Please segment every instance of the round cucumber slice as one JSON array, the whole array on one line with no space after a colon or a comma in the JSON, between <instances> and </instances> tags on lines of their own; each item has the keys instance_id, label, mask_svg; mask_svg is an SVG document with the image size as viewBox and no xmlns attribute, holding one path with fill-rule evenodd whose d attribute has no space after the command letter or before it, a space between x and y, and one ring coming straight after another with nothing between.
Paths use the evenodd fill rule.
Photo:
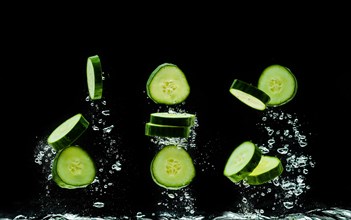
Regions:
<instances>
[{"instance_id":1,"label":"round cucumber slice","mask_svg":"<svg viewBox=\"0 0 351 220\"><path fill-rule=\"evenodd\" d=\"M195 166L191 157L187 151L183 148L178 146L172 145L167 145L162 148L154 157L151 163L150 169L152 178L155 183L160 186L167 189L176 190L188 186L192 181L196 174Z\"/></svg>"},{"instance_id":2,"label":"round cucumber slice","mask_svg":"<svg viewBox=\"0 0 351 220\"><path fill-rule=\"evenodd\" d=\"M295 96L297 92L297 88L298 86L296 78L294 74L287 67L276 64L266 67L259 78L258 83L258 88L268 94L271 100L267 104L267 106L280 106L287 103L292 100Z\"/></svg>"},{"instance_id":3,"label":"round cucumber slice","mask_svg":"<svg viewBox=\"0 0 351 220\"><path fill-rule=\"evenodd\" d=\"M235 79L234 80L229 90L232 95L233 95L241 101L247 105L255 109L260 110L265 110L266 108L266 104L269 102L270 98L266 93L256 87L241 80Z\"/></svg>"},{"instance_id":4,"label":"round cucumber slice","mask_svg":"<svg viewBox=\"0 0 351 220\"><path fill-rule=\"evenodd\" d=\"M177 65L169 63L163 63L156 68L150 75L147 81L146 85L146 89L148 97L156 103L159 104L172 105L179 104L185 101L188 96L190 92L190 87L187 80L186 76L183 72Z\"/></svg>"},{"instance_id":5,"label":"round cucumber slice","mask_svg":"<svg viewBox=\"0 0 351 220\"><path fill-rule=\"evenodd\" d=\"M75 141L85 132L89 125L89 123L84 116L80 113L77 114L71 117L62 123L49 135L47 140L49 145L50 145L57 151L58 151L70 145Z\"/></svg>"},{"instance_id":6,"label":"round cucumber slice","mask_svg":"<svg viewBox=\"0 0 351 220\"><path fill-rule=\"evenodd\" d=\"M261 160L257 166L245 179L248 184L253 185L257 185L262 184L274 179L282 173L284 169L280 159L276 157L263 155L261 159Z\"/></svg>"},{"instance_id":7,"label":"round cucumber slice","mask_svg":"<svg viewBox=\"0 0 351 220\"><path fill-rule=\"evenodd\" d=\"M102 70L101 63L100 59L98 55L96 55L88 57L87 62L86 70L87 80L88 90L90 98L93 100L101 99L102 98L103 88L103 83Z\"/></svg>"},{"instance_id":8,"label":"round cucumber slice","mask_svg":"<svg viewBox=\"0 0 351 220\"><path fill-rule=\"evenodd\" d=\"M236 183L242 180L252 172L259 163L261 159L262 154L259 148L253 142L249 141L244 141L238 146L233 150L225 166L224 171L224 176L228 177L232 182Z\"/></svg>"},{"instance_id":9,"label":"round cucumber slice","mask_svg":"<svg viewBox=\"0 0 351 220\"><path fill-rule=\"evenodd\" d=\"M181 126L165 125L155 124L148 122L145 126L145 135L150 136L170 137L174 137L187 138L189 137L191 131L190 126Z\"/></svg>"},{"instance_id":10,"label":"round cucumber slice","mask_svg":"<svg viewBox=\"0 0 351 220\"><path fill-rule=\"evenodd\" d=\"M87 186L92 183L95 178L96 174L96 169L95 164L92 158L85 150L78 146L68 146L62 150L57 153L54 159L52 170L53 180L62 188L74 189L75 188L82 188Z\"/></svg>"},{"instance_id":11,"label":"round cucumber slice","mask_svg":"<svg viewBox=\"0 0 351 220\"><path fill-rule=\"evenodd\" d=\"M155 113L151 113L150 116L150 122L154 124L166 125L183 126L193 126L195 121L195 116L194 114L186 113L177 113L161 112L157 112Z\"/></svg>"}]
</instances>

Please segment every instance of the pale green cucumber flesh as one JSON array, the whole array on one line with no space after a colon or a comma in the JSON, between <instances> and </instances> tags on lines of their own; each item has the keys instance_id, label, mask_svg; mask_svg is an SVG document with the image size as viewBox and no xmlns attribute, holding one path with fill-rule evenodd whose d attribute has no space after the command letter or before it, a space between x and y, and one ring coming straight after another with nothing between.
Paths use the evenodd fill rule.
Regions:
<instances>
[{"instance_id":1,"label":"pale green cucumber flesh","mask_svg":"<svg viewBox=\"0 0 351 220\"><path fill-rule=\"evenodd\" d=\"M87 62L86 71L87 79L87 83L88 87L89 97L93 100L101 99L102 98L103 88L103 80L101 63L100 59L98 55L96 55L88 57Z\"/></svg>"},{"instance_id":2,"label":"pale green cucumber flesh","mask_svg":"<svg viewBox=\"0 0 351 220\"><path fill-rule=\"evenodd\" d=\"M263 110L266 108L266 104L269 102L270 98L265 92L252 85L245 82L241 80L235 79L234 80L229 90L231 94L235 96L237 98L242 102L251 107L258 110Z\"/></svg>"},{"instance_id":3,"label":"pale green cucumber flesh","mask_svg":"<svg viewBox=\"0 0 351 220\"><path fill-rule=\"evenodd\" d=\"M172 105L179 104L185 101L188 96L190 92L190 87L188 83L187 79L184 73L177 65L169 63L163 63L156 68L150 75L147 81L146 85L146 89L148 97L156 103L159 104Z\"/></svg>"},{"instance_id":4,"label":"pale green cucumber flesh","mask_svg":"<svg viewBox=\"0 0 351 220\"><path fill-rule=\"evenodd\" d=\"M54 130L49 136L47 140L49 145L50 145L57 151L58 151L70 145L76 140L85 132L89 125L89 123L85 117L80 113L79 113L75 115L66 120L57 127Z\"/></svg>"},{"instance_id":5,"label":"pale green cucumber flesh","mask_svg":"<svg viewBox=\"0 0 351 220\"><path fill-rule=\"evenodd\" d=\"M172 145L167 145L162 148L153 158L150 166L150 170L153 181L158 185L164 188L169 189L176 190L187 186L191 183L194 178L196 174L195 166L191 157L187 151L183 147Z\"/></svg>"},{"instance_id":6,"label":"pale green cucumber flesh","mask_svg":"<svg viewBox=\"0 0 351 220\"><path fill-rule=\"evenodd\" d=\"M161 112L157 112L155 113L151 113L150 116L150 122L154 124L166 125L183 126L193 126L195 121L195 114L185 113L177 113Z\"/></svg>"},{"instance_id":7,"label":"pale green cucumber flesh","mask_svg":"<svg viewBox=\"0 0 351 220\"><path fill-rule=\"evenodd\" d=\"M190 136L191 128L191 126L181 126L163 125L155 124L148 122L145 125L145 135L148 136L170 137L174 137L187 138Z\"/></svg>"},{"instance_id":8,"label":"pale green cucumber flesh","mask_svg":"<svg viewBox=\"0 0 351 220\"><path fill-rule=\"evenodd\" d=\"M244 141L232 151L231 155L228 159L223 172L224 176L228 177L232 181L236 183L240 181L250 174L260 162L262 154L259 148L253 142L249 141Z\"/></svg>"},{"instance_id":9,"label":"pale green cucumber flesh","mask_svg":"<svg viewBox=\"0 0 351 220\"><path fill-rule=\"evenodd\" d=\"M297 88L298 86L296 78L294 74L287 67L276 64L266 67L259 78L258 83L258 88L265 92L270 96L270 100L267 104L267 106L280 106L287 103L292 100L295 96L297 92Z\"/></svg>"},{"instance_id":10,"label":"pale green cucumber flesh","mask_svg":"<svg viewBox=\"0 0 351 220\"><path fill-rule=\"evenodd\" d=\"M54 159L52 170L53 179L60 187L69 189L80 188L86 187L94 181L96 174L96 169L95 164L91 156L84 150L78 146L69 146L62 150L57 153Z\"/></svg>"},{"instance_id":11,"label":"pale green cucumber flesh","mask_svg":"<svg viewBox=\"0 0 351 220\"><path fill-rule=\"evenodd\" d=\"M263 155L260 162L257 166L249 175L245 177L246 182L251 185L257 185L265 183L272 180L277 177L280 176L284 169L280 159L274 156L269 156Z\"/></svg>"}]
</instances>

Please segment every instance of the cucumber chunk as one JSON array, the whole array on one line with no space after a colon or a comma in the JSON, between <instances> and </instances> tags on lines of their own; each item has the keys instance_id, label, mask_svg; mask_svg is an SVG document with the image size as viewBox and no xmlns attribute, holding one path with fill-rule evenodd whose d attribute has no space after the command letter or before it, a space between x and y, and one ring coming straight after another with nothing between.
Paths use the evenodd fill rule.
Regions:
<instances>
[{"instance_id":1,"label":"cucumber chunk","mask_svg":"<svg viewBox=\"0 0 351 220\"><path fill-rule=\"evenodd\" d=\"M268 94L271 100L267 104L267 106L280 106L287 103L292 100L295 96L297 92L297 88L298 86L296 78L294 74L287 67L276 64L266 67L259 78L258 83L258 88Z\"/></svg>"},{"instance_id":2,"label":"cucumber chunk","mask_svg":"<svg viewBox=\"0 0 351 220\"><path fill-rule=\"evenodd\" d=\"M56 183L56 184L62 188L73 189L86 187L94 181L96 174L96 169L95 164L93 160L89 154L83 149L79 146L68 146L62 150L57 153L54 159L52 170L53 179Z\"/></svg>"},{"instance_id":3,"label":"cucumber chunk","mask_svg":"<svg viewBox=\"0 0 351 220\"><path fill-rule=\"evenodd\" d=\"M156 124L148 122L145 125L145 135L150 136L169 137L173 137L188 138L190 135L191 130L191 126L182 126L164 125Z\"/></svg>"},{"instance_id":4,"label":"cucumber chunk","mask_svg":"<svg viewBox=\"0 0 351 220\"><path fill-rule=\"evenodd\" d=\"M249 141L244 141L238 146L233 150L225 166L223 174L235 183L236 183L242 180L252 172L259 163L261 159L262 154L259 148L253 142Z\"/></svg>"},{"instance_id":5,"label":"cucumber chunk","mask_svg":"<svg viewBox=\"0 0 351 220\"><path fill-rule=\"evenodd\" d=\"M183 72L177 65L169 63L163 63L156 68L150 75L147 81L146 86L146 91L149 98L158 104L172 105L179 104L185 101L188 96L190 92L190 87L187 80L186 76Z\"/></svg>"},{"instance_id":6,"label":"cucumber chunk","mask_svg":"<svg viewBox=\"0 0 351 220\"><path fill-rule=\"evenodd\" d=\"M101 99L102 97L103 89L103 85L102 68L100 59L98 55L96 55L88 57L87 62L86 70L87 80L88 90L90 98L93 100Z\"/></svg>"},{"instance_id":7,"label":"cucumber chunk","mask_svg":"<svg viewBox=\"0 0 351 220\"><path fill-rule=\"evenodd\" d=\"M177 113L161 112L157 112L155 113L151 113L150 116L150 122L154 124L166 125L183 126L193 126L195 121L195 116L194 114L186 113Z\"/></svg>"},{"instance_id":8,"label":"cucumber chunk","mask_svg":"<svg viewBox=\"0 0 351 220\"><path fill-rule=\"evenodd\" d=\"M234 79L234 80L229 90L231 94L247 105L255 109L260 110L265 110L266 108L266 104L268 103L270 99L269 95L268 95L263 91L254 86L243 81L242 80Z\"/></svg>"},{"instance_id":9,"label":"cucumber chunk","mask_svg":"<svg viewBox=\"0 0 351 220\"><path fill-rule=\"evenodd\" d=\"M66 120L57 127L56 128L49 136L47 140L49 145L50 145L57 151L58 151L70 145L76 140L85 132L89 125L89 123L84 116L80 113L79 113L75 115Z\"/></svg>"},{"instance_id":10,"label":"cucumber chunk","mask_svg":"<svg viewBox=\"0 0 351 220\"><path fill-rule=\"evenodd\" d=\"M257 185L265 183L277 177L282 173L284 169L280 159L274 156L269 156L263 155L261 159L261 160L257 166L245 179L248 184L253 185Z\"/></svg>"},{"instance_id":11,"label":"cucumber chunk","mask_svg":"<svg viewBox=\"0 0 351 220\"><path fill-rule=\"evenodd\" d=\"M162 148L153 158L150 166L150 170L153 181L158 185L162 187L167 189L176 190L187 186L191 183L194 178L196 174L195 166L191 157L187 151L182 147L174 145L167 145Z\"/></svg>"}]
</instances>

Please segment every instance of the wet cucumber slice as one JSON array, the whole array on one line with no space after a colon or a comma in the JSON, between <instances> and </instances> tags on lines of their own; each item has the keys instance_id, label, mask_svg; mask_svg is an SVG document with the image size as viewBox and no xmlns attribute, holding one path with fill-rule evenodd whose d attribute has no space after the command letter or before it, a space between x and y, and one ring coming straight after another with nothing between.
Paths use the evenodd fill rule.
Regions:
<instances>
[{"instance_id":1,"label":"wet cucumber slice","mask_svg":"<svg viewBox=\"0 0 351 220\"><path fill-rule=\"evenodd\" d=\"M168 137L172 137L187 138L190 136L191 128L191 126L182 126L164 125L156 124L148 122L148 123L145 124L145 135L150 136Z\"/></svg>"},{"instance_id":2,"label":"wet cucumber slice","mask_svg":"<svg viewBox=\"0 0 351 220\"><path fill-rule=\"evenodd\" d=\"M71 117L59 125L49 136L47 140L49 145L50 145L57 151L58 151L70 145L76 140L85 132L89 125L89 123L84 116L80 113L77 114Z\"/></svg>"},{"instance_id":3,"label":"wet cucumber slice","mask_svg":"<svg viewBox=\"0 0 351 220\"><path fill-rule=\"evenodd\" d=\"M103 79L102 75L103 73L100 59L98 55L96 55L88 57L87 62L86 71L87 79L87 83L88 87L89 97L93 100L101 99L102 98L103 88Z\"/></svg>"},{"instance_id":4,"label":"wet cucumber slice","mask_svg":"<svg viewBox=\"0 0 351 220\"><path fill-rule=\"evenodd\" d=\"M86 187L94 181L96 174L96 168L93 160L89 154L79 146L68 146L62 150L57 153L54 159L52 170L53 179L56 183L56 184L62 188L73 189Z\"/></svg>"},{"instance_id":5,"label":"wet cucumber slice","mask_svg":"<svg viewBox=\"0 0 351 220\"><path fill-rule=\"evenodd\" d=\"M161 112L157 112L155 113L151 113L150 116L150 122L154 124L166 125L181 126L193 126L195 121L195 116L194 114L186 113L177 113Z\"/></svg>"},{"instance_id":6,"label":"wet cucumber slice","mask_svg":"<svg viewBox=\"0 0 351 220\"><path fill-rule=\"evenodd\" d=\"M253 185L257 185L265 183L277 177L282 173L284 169L280 159L274 156L269 156L263 155L261 159L261 160L257 166L245 179L248 184Z\"/></svg>"},{"instance_id":7,"label":"wet cucumber slice","mask_svg":"<svg viewBox=\"0 0 351 220\"><path fill-rule=\"evenodd\" d=\"M183 72L177 65L169 63L163 63L156 68L150 75L147 81L146 86L146 91L149 98L158 104L173 105L179 104L185 101L188 96L190 92L190 87L187 80L186 76Z\"/></svg>"},{"instance_id":8,"label":"wet cucumber slice","mask_svg":"<svg viewBox=\"0 0 351 220\"><path fill-rule=\"evenodd\" d=\"M287 103L292 100L295 96L297 92L298 84L295 75L287 67L276 64L266 67L259 78L258 83L258 88L268 94L271 100L267 104L267 106L280 106Z\"/></svg>"},{"instance_id":9,"label":"wet cucumber slice","mask_svg":"<svg viewBox=\"0 0 351 220\"><path fill-rule=\"evenodd\" d=\"M229 90L231 94L247 105L255 109L260 110L265 110L266 108L266 104L268 103L270 99L269 95L268 95L263 91L254 86L243 81L242 80L234 79L234 80Z\"/></svg>"},{"instance_id":10,"label":"wet cucumber slice","mask_svg":"<svg viewBox=\"0 0 351 220\"><path fill-rule=\"evenodd\" d=\"M173 145L167 145L162 148L154 157L151 163L150 168L151 175L154 182L158 185L162 187L167 189L176 190L187 186L191 183L194 178L196 174L195 166L191 157L187 151L182 147L177 146Z\"/></svg>"},{"instance_id":11,"label":"wet cucumber slice","mask_svg":"<svg viewBox=\"0 0 351 220\"><path fill-rule=\"evenodd\" d=\"M243 142L233 150L225 166L223 174L235 183L236 183L242 180L250 174L260 162L262 154L259 148L253 142L249 141Z\"/></svg>"}]
</instances>

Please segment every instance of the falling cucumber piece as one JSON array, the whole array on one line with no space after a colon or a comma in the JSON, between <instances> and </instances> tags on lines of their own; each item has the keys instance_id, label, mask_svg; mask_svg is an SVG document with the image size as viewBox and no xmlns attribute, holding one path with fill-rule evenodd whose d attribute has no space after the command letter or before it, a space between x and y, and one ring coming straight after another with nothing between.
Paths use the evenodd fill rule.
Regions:
<instances>
[{"instance_id":1,"label":"falling cucumber piece","mask_svg":"<svg viewBox=\"0 0 351 220\"><path fill-rule=\"evenodd\" d=\"M243 81L235 78L229 90L232 95L233 95L237 98L242 102L251 107L258 110L265 110L266 108L266 104L268 103L270 99L269 95L268 95L263 91L254 86Z\"/></svg>"},{"instance_id":2,"label":"falling cucumber piece","mask_svg":"<svg viewBox=\"0 0 351 220\"><path fill-rule=\"evenodd\" d=\"M158 104L173 105L180 104L186 100L190 92L190 87L186 77L182 70L176 65L171 63L163 63L156 68L150 75L147 81L146 86L146 91L149 98Z\"/></svg>"},{"instance_id":3,"label":"falling cucumber piece","mask_svg":"<svg viewBox=\"0 0 351 220\"><path fill-rule=\"evenodd\" d=\"M145 135L148 136L170 137L188 138L190 135L191 130L191 126L182 126L164 125L156 124L148 122L148 123L145 124Z\"/></svg>"},{"instance_id":4,"label":"falling cucumber piece","mask_svg":"<svg viewBox=\"0 0 351 220\"><path fill-rule=\"evenodd\" d=\"M79 146L68 146L62 150L57 153L54 159L52 170L53 179L59 187L68 189L83 188L87 186L93 182L95 178L96 174L96 169L95 164L93 160L89 154L83 149Z\"/></svg>"},{"instance_id":5,"label":"falling cucumber piece","mask_svg":"<svg viewBox=\"0 0 351 220\"><path fill-rule=\"evenodd\" d=\"M186 113L178 113L160 112L150 113L150 122L154 124L166 125L181 126L193 126L195 121L195 116L194 114Z\"/></svg>"},{"instance_id":6,"label":"falling cucumber piece","mask_svg":"<svg viewBox=\"0 0 351 220\"><path fill-rule=\"evenodd\" d=\"M49 135L47 140L49 145L50 145L57 151L58 151L70 145L75 141L85 132L89 125L89 123L84 116L80 113L79 113L75 115L66 120L62 123Z\"/></svg>"},{"instance_id":7,"label":"falling cucumber piece","mask_svg":"<svg viewBox=\"0 0 351 220\"><path fill-rule=\"evenodd\" d=\"M249 141L243 142L233 150L225 166L223 174L227 177L233 182L236 183L242 180L252 172L259 163L261 159L262 154L259 148L253 142Z\"/></svg>"},{"instance_id":8,"label":"falling cucumber piece","mask_svg":"<svg viewBox=\"0 0 351 220\"><path fill-rule=\"evenodd\" d=\"M261 159L261 160L257 166L245 179L248 184L253 185L259 185L267 182L279 176L280 176L284 169L280 159L274 156L269 156L263 155Z\"/></svg>"},{"instance_id":9,"label":"falling cucumber piece","mask_svg":"<svg viewBox=\"0 0 351 220\"><path fill-rule=\"evenodd\" d=\"M167 145L162 148L153 158L150 166L150 170L153 181L158 185L166 189L175 190L183 188L189 185L192 181L196 175L195 167L192 159L188 152L182 147L174 145Z\"/></svg>"},{"instance_id":10,"label":"falling cucumber piece","mask_svg":"<svg viewBox=\"0 0 351 220\"><path fill-rule=\"evenodd\" d=\"M258 83L258 88L270 96L270 100L267 104L267 106L271 106L273 107L280 106L287 103L293 99L296 95L298 86L296 78L294 74L287 67L276 64L266 67L259 78Z\"/></svg>"},{"instance_id":11,"label":"falling cucumber piece","mask_svg":"<svg viewBox=\"0 0 351 220\"><path fill-rule=\"evenodd\" d=\"M102 73L103 75L101 63L100 59L98 55L96 55L88 57L87 62L86 69L87 81L89 96L92 100L97 100L102 98L103 88L103 78Z\"/></svg>"}]
</instances>

